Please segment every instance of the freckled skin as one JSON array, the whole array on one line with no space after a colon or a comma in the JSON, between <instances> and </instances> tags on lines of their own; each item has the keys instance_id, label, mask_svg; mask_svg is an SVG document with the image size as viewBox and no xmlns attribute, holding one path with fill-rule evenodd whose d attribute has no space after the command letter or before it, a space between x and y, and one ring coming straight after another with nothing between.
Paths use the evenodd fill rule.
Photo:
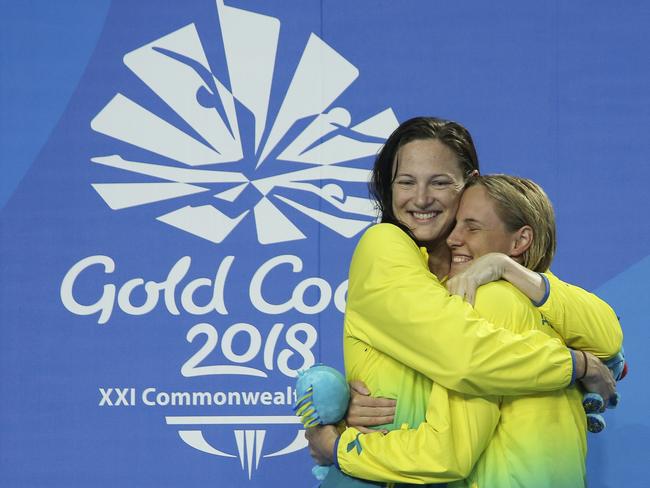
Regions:
<instances>
[{"instance_id":1,"label":"freckled skin","mask_svg":"<svg viewBox=\"0 0 650 488\"><path fill-rule=\"evenodd\" d=\"M420 244L431 250L445 240L453 225L464 182L462 171L455 155L447 146L435 139L414 140L401 147L397 153L394 165L396 173L392 186L393 199L392 203L394 215L410 229Z\"/></svg>"}]
</instances>

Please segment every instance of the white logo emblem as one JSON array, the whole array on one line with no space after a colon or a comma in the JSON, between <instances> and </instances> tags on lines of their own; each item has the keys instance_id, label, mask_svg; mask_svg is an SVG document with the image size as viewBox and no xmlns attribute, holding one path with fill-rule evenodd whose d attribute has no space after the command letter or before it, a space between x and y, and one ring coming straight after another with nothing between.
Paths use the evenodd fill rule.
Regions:
<instances>
[{"instance_id":1,"label":"white logo emblem","mask_svg":"<svg viewBox=\"0 0 650 488\"><path fill-rule=\"evenodd\" d=\"M252 478L253 470L258 468L262 457L267 458L290 454L306 447L307 443L302 427L297 431L292 442L283 449L264 454L263 447L267 431L260 427L266 425L300 425L300 419L296 416L203 416L181 417L167 416L166 423L170 425L184 425L179 431L179 436L188 445L198 450L211 455L233 458L238 457L243 470L247 471L248 479ZM233 430L235 436L237 448L237 456L220 450L211 445L205 438L202 430L197 430L197 427L205 428L211 425L237 425L241 428Z\"/></svg>"},{"instance_id":2,"label":"white logo emblem","mask_svg":"<svg viewBox=\"0 0 650 488\"><path fill-rule=\"evenodd\" d=\"M399 123L390 107L354 124L350 112L335 102L359 75L358 69L315 34L311 34L299 59L292 60L293 74L285 87L273 86L280 22L275 18L217 3L224 57L215 71L215 54L208 55L193 23L125 54L124 63L141 82L114 96L91 121L92 129L113 139L111 152L92 157L92 162L125 172L118 182L102 182L91 185L113 211L148 205L159 221L217 244L222 242L248 217L252 217L259 243L270 244L304 239L319 223L347 239L358 234L376 219L376 210L366 191L370 172L360 160L374 156ZM282 456L302 449L307 445L297 416L268 415L213 416L166 416L166 424L177 428L180 438L189 446L204 453L224 458L237 458L250 480L261 459ZM290 437L281 449L266 441L279 427L290 431ZM217 448L210 442L218 436L221 441L224 429L232 434L230 448ZM288 387L283 405L291 404L292 393ZM284 93L280 100L271 93Z\"/></svg>"},{"instance_id":3,"label":"white logo emblem","mask_svg":"<svg viewBox=\"0 0 650 488\"><path fill-rule=\"evenodd\" d=\"M334 103L359 75L358 69L317 36L311 33L272 123L268 122L280 24L279 19L228 6L217 0L227 76L216 75L209 63L194 23L125 54L124 63L156 96L141 96L140 103L119 92L92 120L91 129L123 142L119 147L135 155L127 158L125 153L93 157L92 162L154 178L159 181L124 183L95 183L93 187L113 211L183 197L171 212L167 207L157 220L217 244L222 242L252 211L258 240L263 245L307 238L285 214L303 214L346 238L354 237L376 219L376 211L365 190L370 171L355 165L340 164L374 156L398 123L390 107L354 125L349 111ZM202 201L191 195L210 192Z\"/></svg>"}]
</instances>

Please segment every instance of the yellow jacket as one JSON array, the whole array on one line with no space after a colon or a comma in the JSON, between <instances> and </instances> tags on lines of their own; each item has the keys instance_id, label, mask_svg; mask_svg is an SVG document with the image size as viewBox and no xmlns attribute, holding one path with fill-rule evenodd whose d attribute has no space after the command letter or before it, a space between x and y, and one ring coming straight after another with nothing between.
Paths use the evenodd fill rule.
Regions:
<instances>
[{"instance_id":1,"label":"yellow jacket","mask_svg":"<svg viewBox=\"0 0 650 488\"><path fill-rule=\"evenodd\" d=\"M602 357L610 357L620 349L621 333L614 312L598 298L549 274L552 292L541 310L551 318L555 332L526 298L508 284L501 282L482 287L477 298L477 310L495 323L510 329L496 329L459 299L450 297L442 284L428 271L426 255L396 226L381 224L369 229L360 242L352 261L346 315L344 348L347 375L351 379L363 379L375 395L398 399L396 420L389 428L414 427L418 429L392 431L386 437L379 434L360 435L356 429L346 429L338 443L337 461L345 473L365 479L422 483L452 481L476 475L467 482L487 479L485 474L512 473L513 467L505 463L499 471L491 465L495 456L502 412L510 412L512 398L478 397L469 394L517 394L555 390L535 406L541 422L546 421L543 413L558 406L558 397L564 398L561 418L548 433L563 432L577 441L567 464L576 478L584 478L584 418L576 389L556 391L569 383L572 366L567 350L559 340L548 340L565 332L568 343L578 344ZM515 404L515 414L533 400L527 398ZM515 436L527 446L536 446L523 435ZM450 392L442 385L448 386L466 393ZM472 471L487 446L486 454ZM513 471L525 472L529 465ZM548 443L541 442L544 453ZM553 411L553 421L559 412Z\"/></svg>"}]
</instances>

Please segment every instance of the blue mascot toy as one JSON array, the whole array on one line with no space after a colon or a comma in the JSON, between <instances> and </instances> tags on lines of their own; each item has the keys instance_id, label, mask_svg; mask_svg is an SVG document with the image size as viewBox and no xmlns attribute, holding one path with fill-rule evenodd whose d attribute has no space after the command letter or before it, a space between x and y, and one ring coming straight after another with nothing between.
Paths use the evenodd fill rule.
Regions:
<instances>
[{"instance_id":1,"label":"blue mascot toy","mask_svg":"<svg viewBox=\"0 0 650 488\"><path fill-rule=\"evenodd\" d=\"M336 424L344 418L348 406L350 395L348 383L342 374L334 368L321 364L317 364L299 373L296 385L297 400L294 410L301 419L305 429L319 425ZM324 480L329 470L329 466L314 466L311 471L318 480Z\"/></svg>"}]
</instances>

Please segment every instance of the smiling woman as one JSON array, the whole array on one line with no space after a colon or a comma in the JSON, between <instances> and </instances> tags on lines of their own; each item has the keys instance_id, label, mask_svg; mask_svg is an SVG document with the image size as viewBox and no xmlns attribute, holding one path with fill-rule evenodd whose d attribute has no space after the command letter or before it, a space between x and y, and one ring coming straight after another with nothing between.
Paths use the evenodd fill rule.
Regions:
<instances>
[{"instance_id":1,"label":"smiling woman","mask_svg":"<svg viewBox=\"0 0 650 488\"><path fill-rule=\"evenodd\" d=\"M585 486L586 432L587 428L579 390L572 386L564 390L528 396L493 398L494 405L485 404L482 408L495 410L497 419L490 439L467 479L451 484L455 488L470 486ZM491 253L500 253L536 272L547 272L556 250L556 234L554 210L543 189L530 180L506 175L488 175L471 178L462 196L457 215L457 223L447 240L452 256L450 276L456 275L469 267L474 260ZM555 330L517 290L502 281L484 285L477 294L475 308L482 316L505 325L514 332L525 332L532 329L542 331L577 348L583 347L603 357L611 356L620 343L620 331L616 327L578 331L559 328Z\"/></svg>"},{"instance_id":2,"label":"smiling woman","mask_svg":"<svg viewBox=\"0 0 650 488\"><path fill-rule=\"evenodd\" d=\"M530 180L509 175L490 175L471 178L467 184L456 216L457 222L447 241L452 253L450 277L466 269L472 260L490 252L499 252L511 257L527 268L537 272L544 272L548 270L556 250L556 236L555 217L552 205L542 188Z\"/></svg>"},{"instance_id":3,"label":"smiling woman","mask_svg":"<svg viewBox=\"0 0 650 488\"><path fill-rule=\"evenodd\" d=\"M539 312L524 295L505 283L517 294L512 300L492 300L499 305L493 314L480 315L466 301L451 296L441 281L449 272L451 255L447 244L466 179L479 170L471 135L458 123L423 117L404 122L390 137L376 159L371 188L382 212L382 222L366 231L352 257L344 331L344 354L347 379L364 381L374 395L396 400L395 416L383 420L388 434L369 433L350 426L340 436L332 426L313 427L306 432L314 458L322 464L334 462L344 473L368 480L420 484L447 482L468 477L488 444L499 420L498 395L543 394L562 397L578 376L586 387L613 395L614 385L610 374L595 356L573 353L543 325L541 311L557 330L565 330L568 322L576 330L589 331L592 350L606 356L615 354L620 346L620 326L611 308L595 296L550 277L554 286ZM572 481L584 476L584 443L566 443L574 448L561 475L572 473ZM560 433L584 421L584 412L576 417L573 413L564 417L552 441L564 439ZM359 479L348 485L337 470L331 470L321 487L357 486ZM497 478L515 472L511 466L497 463ZM522 240L527 231L504 238L502 252L511 240ZM471 260L473 251L466 249L461 261ZM533 486L530 476L517 486ZM555 421L556 410L547 409ZM489 486L507 486L498 482Z\"/></svg>"},{"instance_id":4,"label":"smiling woman","mask_svg":"<svg viewBox=\"0 0 650 488\"><path fill-rule=\"evenodd\" d=\"M467 177L478 174L479 162L471 135L464 126L451 121L430 117L417 117L404 122L392 133L379 153L374 165L370 190L381 213L381 222L396 225L404 231L429 253L429 268L438 276L445 276L449 269L449 253L445 240L453 225L461 193Z\"/></svg>"},{"instance_id":5,"label":"smiling woman","mask_svg":"<svg viewBox=\"0 0 650 488\"><path fill-rule=\"evenodd\" d=\"M446 234L453 225L458 203L458 198L464 186L464 176L456 161L454 153L440 141L435 139L415 140L404 145L398 150L394 166L393 200L392 207L395 217L409 228L417 240L424 246L435 246L440 235Z\"/></svg>"}]
</instances>

